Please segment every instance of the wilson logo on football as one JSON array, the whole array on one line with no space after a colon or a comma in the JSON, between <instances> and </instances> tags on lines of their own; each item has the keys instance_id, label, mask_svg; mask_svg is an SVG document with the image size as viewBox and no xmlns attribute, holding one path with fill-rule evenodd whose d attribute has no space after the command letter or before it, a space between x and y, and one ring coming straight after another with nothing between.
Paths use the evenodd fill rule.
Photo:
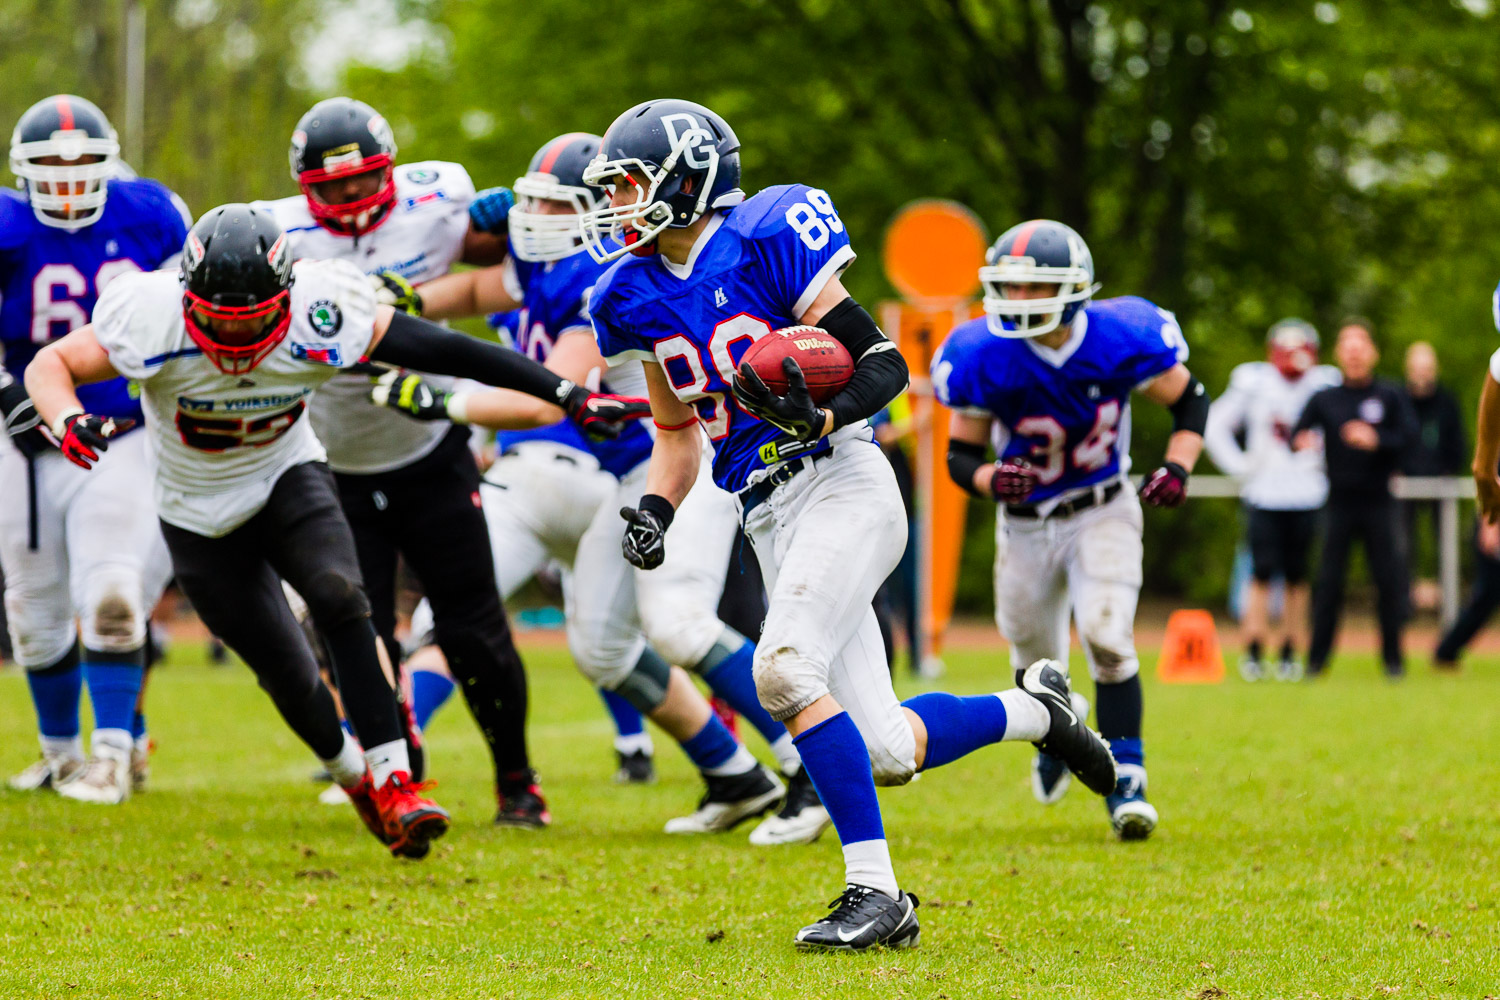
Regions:
<instances>
[{"instance_id":1,"label":"wilson logo on football","mask_svg":"<svg viewBox=\"0 0 1500 1000\"><path fill-rule=\"evenodd\" d=\"M836 346L832 341L815 338L801 338L793 341L796 347L801 350L832 349Z\"/></svg>"}]
</instances>

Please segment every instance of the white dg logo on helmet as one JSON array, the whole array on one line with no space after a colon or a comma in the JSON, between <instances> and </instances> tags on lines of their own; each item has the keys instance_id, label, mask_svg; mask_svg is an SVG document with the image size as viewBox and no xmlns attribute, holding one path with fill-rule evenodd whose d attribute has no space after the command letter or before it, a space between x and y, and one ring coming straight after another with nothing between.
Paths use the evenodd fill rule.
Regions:
<instances>
[{"instance_id":1,"label":"white dg logo on helmet","mask_svg":"<svg viewBox=\"0 0 1500 1000\"><path fill-rule=\"evenodd\" d=\"M684 113L663 116L661 122L674 150L684 144L683 158L687 164L696 169L704 169L709 167L715 157L713 146L713 135L707 130L701 127L693 115Z\"/></svg>"}]
</instances>

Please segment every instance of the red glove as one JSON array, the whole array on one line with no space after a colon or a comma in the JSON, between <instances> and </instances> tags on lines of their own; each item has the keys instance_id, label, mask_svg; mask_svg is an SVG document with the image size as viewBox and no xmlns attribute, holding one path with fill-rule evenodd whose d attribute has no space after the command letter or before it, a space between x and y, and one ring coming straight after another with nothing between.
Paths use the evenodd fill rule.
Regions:
<instances>
[{"instance_id":1,"label":"red glove","mask_svg":"<svg viewBox=\"0 0 1500 1000\"><path fill-rule=\"evenodd\" d=\"M70 461L86 470L99 460L100 453L107 451L109 439L130 429L135 423L133 419L105 417L83 413L75 413L64 417L63 432L59 439L59 448Z\"/></svg>"},{"instance_id":2,"label":"red glove","mask_svg":"<svg viewBox=\"0 0 1500 1000\"><path fill-rule=\"evenodd\" d=\"M608 440L619 436L626 421L640 419L651 414L650 402L645 399L592 392L581 386L563 383L572 386L562 392L561 404L572 420L593 440Z\"/></svg>"},{"instance_id":3,"label":"red glove","mask_svg":"<svg viewBox=\"0 0 1500 1000\"><path fill-rule=\"evenodd\" d=\"M1022 459L1017 458L998 463L992 476L990 484L991 491L997 502L1012 504L1023 503L1040 482L1036 473L1029 463Z\"/></svg>"},{"instance_id":4,"label":"red glove","mask_svg":"<svg viewBox=\"0 0 1500 1000\"><path fill-rule=\"evenodd\" d=\"M1186 499L1186 484L1189 473L1178 463L1167 461L1148 476L1141 489L1140 496L1145 503L1153 506L1174 508L1182 505Z\"/></svg>"}]
</instances>

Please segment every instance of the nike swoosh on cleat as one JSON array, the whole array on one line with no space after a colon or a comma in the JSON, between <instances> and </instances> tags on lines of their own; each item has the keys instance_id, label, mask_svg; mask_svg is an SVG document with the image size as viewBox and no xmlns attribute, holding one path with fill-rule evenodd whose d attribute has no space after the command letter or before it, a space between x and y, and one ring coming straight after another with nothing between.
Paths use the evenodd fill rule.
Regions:
<instances>
[{"instance_id":1,"label":"nike swoosh on cleat","mask_svg":"<svg viewBox=\"0 0 1500 1000\"><path fill-rule=\"evenodd\" d=\"M842 928L837 930L837 935L840 940L846 943L851 941L870 928L876 921L873 919L857 929L851 934L846 935Z\"/></svg>"}]
</instances>

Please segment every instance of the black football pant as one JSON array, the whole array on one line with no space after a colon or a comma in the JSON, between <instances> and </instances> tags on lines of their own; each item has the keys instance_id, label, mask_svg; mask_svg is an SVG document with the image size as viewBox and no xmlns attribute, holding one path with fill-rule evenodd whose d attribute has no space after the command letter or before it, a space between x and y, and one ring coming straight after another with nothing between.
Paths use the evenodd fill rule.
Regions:
<instances>
[{"instance_id":1,"label":"black football pant","mask_svg":"<svg viewBox=\"0 0 1500 1000\"><path fill-rule=\"evenodd\" d=\"M338 755L344 738L333 697L321 679L315 655L282 590L282 578L302 596L325 639L347 716L363 746L370 747L402 739L396 698L378 659L375 633L350 530L339 504L332 474L323 463L307 463L290 468L278 479L265 506L244 524L222 537L210 538L162 521L178 584L208 628L247 662L291 728L324 760Z\"/></svg>"},{"instance_id":2,"label":"black football pant","mask_svg":"<svg viewBox=\"0 0 1500 1000\"><path fill-rule=\"evenodd\" d=\"M1324 544L1312 595L1312 634L1309 652L1309 671L1316 673L1325 667L1335 639L1344 600L1348 558L1352 543L1359 538L1377 590L1383 664L1389 672L1402 666L1401 641L1407 602L1408 581L1402 527L1396 501L1390 497L1332 496L1326 508Z\"/></svg>"},{"instance_id":3,"label":"black football pant","mask_svg":"<svg viewBox=\"0 0 1500 1000\"><path fill-rule=\"evenodd\" d=\"M479 501L480 475L468 447L468 429L455 426L432 453L400 469L368 475L336 474L342 507L349 521L372 608L373 624L390 649L395 651L395 595L398 556L403 558L421 585L434 613L434 638L490 749L498 778L529 769L525 730L528 701L527 678L497 592L488 530Z\"/></svg>"},{"instance_id":4,"label":"black football pant","mask_svg":"<svg viewBox=\"0 0 1500 1000\"><path fill-rule=\"evenodd\" d=\"M1462 651L1500 606L1500 561L1476 547L1476 578L1468 601L1457 618L1441 638L1434 655L1438 663L1452 663L1457 660Z\"/></svg>"}]
</instances>

